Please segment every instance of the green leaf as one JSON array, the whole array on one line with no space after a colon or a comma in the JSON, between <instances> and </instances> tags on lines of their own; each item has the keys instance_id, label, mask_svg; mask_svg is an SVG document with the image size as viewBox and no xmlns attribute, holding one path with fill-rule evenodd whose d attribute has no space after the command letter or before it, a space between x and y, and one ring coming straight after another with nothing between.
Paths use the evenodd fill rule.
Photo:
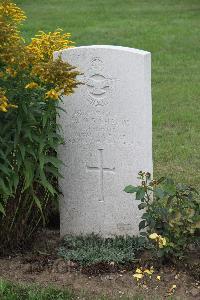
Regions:
<instances>
[{"instance_id":1,"label":"green leaf","mask_svg":"<svg viewBox=\"0 0 200 300\"><path fill-rule=\"evenodd\" d=\"M148 213L145 213L142 215L142 219L147 219L148 217Z\"/></svg>"},{"instance_id":2,"label":"green leaf","mask_svg":"<svg viewBox=\"0 0 200 300\"><path fill-rule=\"evenodd\" d=\"M144 198L145 194L145 191L143 187L139 187L141 188L138 188L136 195L136 200L140 200Z\"/></svg>"},{"instance_id":3,"label":"green leaf","mask_svg":"<svg viewBox=\"0 0 200 300\"><path fill-rule=\"evenodd\" d=\"M0 179L0 192L2 189L3 193L3 194L8 195L9 195L13 192L8 188L10 187L6 185L4 180L1 178Z\"/></svg>"},{"instance_id":4,"label":"green leaf","mask_svg":"<svg viewBox=\"0 0 200 300\"><path fill-rule=\"evenodd\" d=\"M167 184L163 186L163 188L165 192L166 193L170 195L171 196L175 195L176 191L176 186L173 184Z\"/></svg>"},{"instance_id":5,"label":"green leaf","mask_svg":"<svg viewBox=\"0 0 200 300\"><path fill-rule=\"evenodd\" d=\"M45 161L45 157L41 154L40 156L39 154L39 165L41 170L43 170Z\"/></svg>"},{"instance_id":6,"label":"green leaf","mask_svg":"<svg viewBox=\"0 0 200 300\"><path fill-rule=\"evenodd\" d=\"M139 223L139 230L144 229L146 226L146 222L147 221L143 220Z\"/></svg>"},{"instance_id":7,"label":"green leaf","mask_svg":"<svg viewBox=\"0 0 200 300\"><path fill-rule=\"evenodd\" d=\"M45 166L45 174L47 172L52 174L53 175L58 178L59 177L60 178L64 178L62 174L60 172L59 174L58 168L56 168L53 166L47 166L49 165Z\"/></svg>"},{"instance_id":8,"label":"green leaf","mask_svg":"<svg viewBox=\"0 0 200 300\"><path fill-rule=\"evenodd\" d=\"M44 128L46 124L49 117L47 113L45 114L44 115L42 120L42 124L43 128Z\"/></svg>"},{"instance_id":9,"label":"green leaf","mask_svg":"<svg viewBox=\"0 0 200 300\"><path fill-rule=\"evenodd\" d=\"M156 188L154 191L155 196L160 199L164 198L165 194L165 190L164 192L161 188Z\"/></svg>"},{"instance_id":10,"label":"green leaf","mask_svg":"<svg viewBox=\"0 0 200 300\"><path fill-rule=\"evenodd\" d=\"M63 162L56 157L54 156L45 156L44 160L46 165L46 163L51 163L52 165L56 167L60 167L60 166L62 163Z\"/></svg>"},{"instance_id":11,"label":"green leaf","mask_svg":"<svg viewBox=\"0 0 200 300\"><path fill-rule=\"evenodd\" d=\"M40 176L41 184L53 195L57 194L56 190L53 188L53 187L48 181L46 177L44 172L41 170L40 171Z\"/></svg>"},{"instance_id":12,"label":"green leaf","mask_svg":"<svg viewBox=\"0 0 200 300\"><path fill-rule=\"evenodd\" d=\"M147 204L145 203L140 203L138 206L139 210L141 210L147 207Z\"/></svg>"},{"instance_id":13,"label":"green leaf","mask_svg":"<svg viewBox=\"0 0 200 300\"><path fill-rule=\"evenodd\" d=\"M10 169L5 166L6 165L0 164L0 171L1 171L8 176L10 176Z\"/></svg>"},{"instance_id":14,"label":"green leaf","mask_svg":"<svg viewBox=\"0 0 200 300\"><path fill-rule=\"evenodd\" d=\"M131 185L127 186L126 186L124 190L126 193L136 193L138 191L138 187L135 187Z\"/></svg>"},{"instance_id":15,"label":"green leaf","mask_svg":"<svg viewBox=\"0 0 200 300\"><path fill-rule=\"evenodd\" d=\"M23 162L24 161L25 155L25 147L23 143L21 143L19 144L19 148L22 158Z\"/></svg>"},{"instance_id":16,"label":"green leaf","mask_svg":"<svg viewBox=\"0 0 200 300\"><path fill-rule=\"evenodd\" d=\"M26 152L29 154L37 161L37 159L36 154L32 148L28 147L26 147Z\"/></svg>"},{"instance_id":17,"label":"green leaf","mask_svg":"<svg viewBox=\"0 0 200 300\"><path fill-rule=\"evenodd\" d=\"M33 198L36 205L40 211L43 216L43 212L41 203L38 197L33 193Z\"/></svg>"},{"instance_id":18,"label":"green leaf","mask_svg":"<svg viewBox=\"0 0 200 300\"><path fill-rule=\"evenodd\" d=\"M40 143L39 148L39 153L40 155L43 151L45 147L45 143L44 140Z\"/></svg>"},{"instance_id":19,"label":"green leaf","mask_svg":"<svg viewBox=\"0 0 200 300\"><path fill-rule=\"evenodd\" d=\"M4 215L6 215L5 210L2 204L0 202L0 212Z\"/></svg>"},{"instance_id":20,"label":"green leaf","mask_svg":"<svg viewBox=\"0 0 200 300\"><path fill-rule=\"evenodd\" d=\"M24 191L28 188L30 187L33 182L35 168L33 163L29 161L28 161L26 162L25 163L24 173L25 183L24 187L23 191Z\"/></svg>"},{"instance_id":21,"label":"green leaf","mask_svg":"<svg viewBox=\"0 0 200 300\"><path fill-rule=\"evenodd\" d=\"M22 125L22 121L20 117L18 117L17 120L17 129L19 135L21 132Z\"/></svg>"},{"instance_id":22,"label":"green leaf","mask_svg":"<svg viewBox=\"0 0 200 300\"><path fill-rule=\"evenodd\" d=\"M13 175L13 181L14 189L16 190L17 187L19 182L19 177L17 173L15 172Z\"/></svg>"}]
</instances>

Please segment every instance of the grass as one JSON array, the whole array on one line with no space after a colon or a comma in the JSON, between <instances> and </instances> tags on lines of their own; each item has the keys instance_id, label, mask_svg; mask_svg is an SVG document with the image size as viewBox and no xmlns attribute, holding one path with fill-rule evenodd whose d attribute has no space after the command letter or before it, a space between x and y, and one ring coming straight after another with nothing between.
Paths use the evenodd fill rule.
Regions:
<instances>
[{"instance_id":1,"label":"grass","mask_svg":"<svg viewBox=\"0 0 200 300\"><path fill-rule=\"evenodd\" d=\"M94 296L94 294L91 295L83 293L78 295L71 291L66 289L46 288L42 288L38 286L27 286L16 284L10 283L6 281L2 280L0 280L0 299L3 300L78 300L76 299L83 300L107 300L112 299L105 296ZM144 297L141 295L136 295L130 298L128 297L121 297L117 299L124 300L144 300Z\"/></svg>"},{"instance_id":2,"label":"grass","mask_svg":"<svg viewBox=\"0 0 200 300\"><path fill-rule=\"evenodd\" d=\"M75 295L70 291L66 290L60 290L52 288L46 288L46 289L34 286L30 287L31 286L26 286L18 285L1 280L0 281L0 299L3 300L70 300L75 299Z\"/></svg>"},{"instance_id":3,"label":"grass","mask_svg":"<svg viewBox=\"0 0 200 300\"><path fill-rule=\"evenodd\" d=\"M176 180L192 184L200 188L200 153L199 149L200 131L199 119L200 115L200 91L199 87L200 77L200 43L199 39L200 13L200 0L80 0L33 0L17 0L16 3L22 7L26 12L28 19L23 28L24 35L29 40L38 30L51 31L59 27L72 34L73 38L78 45L107 44L127 46L152 51L152 85L153 107L153 142L154 176L164 175L173 176Z\"/></svg>"}]
</instances>

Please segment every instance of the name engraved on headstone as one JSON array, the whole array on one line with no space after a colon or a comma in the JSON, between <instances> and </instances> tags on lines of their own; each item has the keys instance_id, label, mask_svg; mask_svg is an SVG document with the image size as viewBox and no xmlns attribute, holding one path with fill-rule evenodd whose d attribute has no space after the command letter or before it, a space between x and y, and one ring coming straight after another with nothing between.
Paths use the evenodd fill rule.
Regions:
<instances>
[{"instance_id":1,"label":"name engraved on headstone","mask_svg":"<svg viewBox=\"0 0 200 300\"><path fill-rule=\"evenodd\" d=\"M114 116L111 117L110 115L102 117L102 115L98 114L94 117L90 117L80 110L76 110L72 115L70 120L69 127L73 132L73 136L74 137L70 136L65 140L70 143L80 142L94 130L100 134L102 138L106 138L108 142L113 142L117 140L121 140L123 142L129 131L130 121L129 119L125 119L119 120ZM73 128L76 128L76 124L80 126L77 131ZM122 128L119 132L118 128ZM131 143L131 136L129 140Z\"/></svg>"}]
</instances>

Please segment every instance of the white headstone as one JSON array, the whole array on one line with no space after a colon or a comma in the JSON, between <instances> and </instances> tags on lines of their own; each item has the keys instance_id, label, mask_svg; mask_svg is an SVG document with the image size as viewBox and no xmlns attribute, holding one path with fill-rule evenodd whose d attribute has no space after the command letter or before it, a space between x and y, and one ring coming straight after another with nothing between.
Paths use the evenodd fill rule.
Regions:
<instances>
[{"instance_id":1,"label":"white headstone","mask_svg":"<svg viewBox=\"0 0 200 300\"><path fill-rule=\"evenodd\" d=\"M63 60L77 67L83 74L79 79L85 84L80 86L72 96L64 97L61 106L67 113L62 112L58 121L63 129L65 145L59 149L59 155L65 164L61 171L64 177L60 182L63 195L60 200L61 236L68 234L77 234L98 233L103 236L120 235L127 235L139 234L138 225L140 221L141 213L137 208L138 202L133 200L131 196L123 191L124 187L129 184L138 184L137 173L141 170L152 172L152 118L151 95L151 57L149 52L130 48L115 46L100 46L96 45L73 48L54 53L56 58L60 54Z\"/></svg>"}]
</instances>

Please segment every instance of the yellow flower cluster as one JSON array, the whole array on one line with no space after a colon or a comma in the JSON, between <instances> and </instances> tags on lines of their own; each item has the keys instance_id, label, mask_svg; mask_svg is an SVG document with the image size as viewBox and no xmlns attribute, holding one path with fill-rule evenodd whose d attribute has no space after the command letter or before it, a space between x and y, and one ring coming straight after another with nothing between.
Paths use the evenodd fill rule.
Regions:
<instances>
[{"instance_id":1,"label":"yellow flower cluster","mask_svg":"<svg viewBox=\"0 0 200 300\"><path fill-rule=\"evenodd\" d=\"M23 41L19 34L13 26L9 26L3 22L1 22L1 15L0 18L0 59L1 63L6 65L10 65L10 66L18 63L21 59L21 57L23 53L23 49L22 47Z\"/></svg>"},{"instance_id":2,"label":"yellow flower cluster","mask_svg":"<svg viewBox=\"0 0 200 300\"><path fill-rule=\"evenodd\" d=\"M59 96L59 93L54 89L52 89L46 93L46 98L49 98L54 100L58 100Z\"/></svg>"},{"instance_id":3,"label":"yellow flower cluster","mask_svg":"<svg viewBox=\"0 0 200 300\"><path fill-rule=\"evenodd\" d=\"M16 77L17 73L13 68L9 67L7 69L6 67L6 72L9 76L14 77Z\"/></svg>"},{"instance_id":4,"label":"yellow flower cluster","mask_svg":"<svg viewBox=\"0 0 200 300\"><path fill-rule=\"evenodd\" d=\"M57 100L61 94L68 95L73 94L74 89L77 85L76 76L80 73L73 70L74 68L69 65L61 60L62 59L53 60L53 52L58 51L62 49L72 47L73 42L70 39L69 41L70 35L69 33L63 34L61 29L56 30L58 31L46 33L42 32L35 37L30 44L26 46L26 50L27 56L32 67L31 75L34 77L38 77L42 82L46 84L51 83L54 87L46 93L46 98Z\"/></svg>"},{"instance_id":5,"label":"yellow flower cluster","mask_svg":"<svg viewBox=\"0 0 200 300\"><path fill-rule=\"evenodd\" d=\"M45 83L49 83L53 85L56 92L60 94L69 95L73 93L75 87L76 88L78 84L76 77L79 73L78 71L74 71L74 67L73 67L68 64L64 62L59 58L54 61L52 60L46 63L41 63L34 66L33 65L32 72L32 76L38 76L41 81Z\"/></svg>"},{"instance_id":6,"label":"yellow flower cluster","mask_svg":"<svg viewBox=\"0 0 200 300\"><path fill-rule=\"evenodd\" d=\"M28 45L26 46L26 50L29 55L31 59L31 63L36 64L39 62L48 62L48 61L53 59L53 53L54 51L58 51L65 48L69 48L73 42L69 40L70 36L72 36L68 33L63 34L61 29L59 29L54 32L49 32L47 35L45 32L41 31L39 33L35 38L32 38L32 42Z\"/></svg>"},{"instance_id":7,"label":"yellow flower cluster","mask_svg":"<svg viewBox=\"0 0 200 300\"><path fill-rule=\"evenodd\" d=\"M70 95L78 84L76 77L80 73L74 70L75 68L64 62L60 58L53 61L53 52L66 48L72 47L73 43L70 39L70 33L63 33L61 29L59 29L54 32L45 33L41 31L40 33L33 38L30 44L26 45L18 29L19 24L26 19L24 12L9 0L2 0L0 6L0 62L2 69L0 72L0 77L4 80L13 80L16 76L24 73L29 81L24 83L24 88L30 91L39 87L41 87L44 92L43 99L47 99L58 100L61 95ZM7 111L8 105L6 107L7 100L3 97L1 108L1 111Z\"/></svg>"},{"instance_id":8,"label":"yellow flower cluster","mask_svg":"<svg viewBox=\"0 0 200 300\"><path fill-rule=\"evenodd\" d=\"M38 87L39 86L38 83L34 82L32 82L28 83L25 87L27 89L34 89Z\"/></svg>"},{"instance_id":9,"label":"yellow flower cluster","mask_svg":"<svg viewBox=\"0 0 200 300\"><path fill-rule=\"evenodd\" d=\"M17 108L17 106L12 104L9 104L8 99L5 95L5 91L1 89L0 90L0 111L3 112L7 112L9 108Z\"/></svg>"},{"instance_id":10,"label":"yellow flower cluster","mask_svg":"<svg viewBox=\"0 0 200 300\"><path fill-rule=\"evenodd\" d=\"M153 233L149 235L149 239L155 240L158 245L159 248L162 248L166 246L167 244L166 238L161 236L162 235L158 235L157 233Z\"/></svg>"},{"instance_id":11,"label":"yellow flower cluster","mask_svg":"<svg viewBox=\"0 0 200 300\"><path fill-rule=\"evenodd\" d=\"M154 270L153 266L149 269L144 269L144 270L141 268L137 268L135 272L135 274L133 274L134 279L136 279L138 281L144 277L146 275L150 276L151 278L151 276L154 272Z\"/></svg>"},{"instance_id":12,"label":"yellow flower cluster","mask_svg":"<svg viewBox=\"0 0 200 300\"><path fill-rule=\"evenodd\" d=\"M145 269L141 268L141 267L136 269L134 275L133 273L133 278L137 281L139 281L143 279L146 279L147 277L151 279L152 277L153 272L154 274L154 269L152 265L150 268L151 269ZM161 280L161 276L159 275L158 275L154 278L157 278L155 279L159 281Z\"/></svg>"},{"instance_id":13,"label":"yellow flower cluster","mask_svg":"<svg viewBox=\"0 0 200 300\"><path fill-rule=\"evenodd\" d=\"M19 62L24 51L23 50L22 46L24 42L22 38L18 29L18 24L26 18L22 10L16 6L17 5L13 3L8 0L3 0L0 5L0 58L1 64L13 65L18 63Z\"/></svg>"},{"instance_id":14,"label":"yellow flower cluster","mask_svg":"<svg viewBox=\"0 0 200 300\"><path fill-rule=\"evenodd\" d=\"M0 15L4 17L9 18L13 21L19 23L26 19L26 17L24 13L16 4L11 2L12 1L7 0L3 0L1 4L0 5Z\"/></svg>"}]
</instances>

